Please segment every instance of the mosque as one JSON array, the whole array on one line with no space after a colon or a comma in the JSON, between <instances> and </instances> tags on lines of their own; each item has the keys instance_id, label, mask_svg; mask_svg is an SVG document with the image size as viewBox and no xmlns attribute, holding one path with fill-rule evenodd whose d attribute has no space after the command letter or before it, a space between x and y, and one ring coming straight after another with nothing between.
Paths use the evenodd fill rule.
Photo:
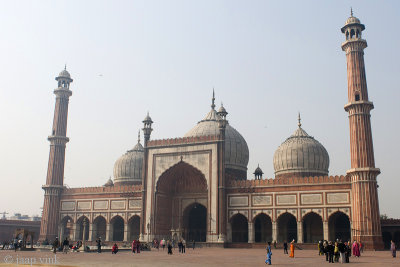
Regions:
<instances>
[{"instance_id":1,"label":"mosque","mask_svg":"<svg viewBox=\"0 0 400 267\"><path fill-rule=\"evenodd\" d=\"M171 139L151 140L152 120L148 113L143 122L143 144L138 136L137 144L115 161L113 176L103 186L93 187L68 188L63 185L64 173L65 147L69 140L66 134L69 96L73 95L70 86L73 80L65 68L56 78L58 85L54 92L56 100L52 133L48 138L50 142L50 151L46 183L43 187L45 193L40 235L40 240L52 240L56 237L92 242L99 237L104 241L130 242L138 238L144 242L163 238L186 239L218 246L228 246L235 243L263 243L274 240L278 242L295 240L299 243L313 243L323 239L357 240L363 242L367 249L383 249L377 190L377 177L381 170L375 167L370 117L370 112L374 107L368 96L363 54L368 42L361 37L365 27L352 13L341 30L345 37L341 47L347 56L348 102L344 108L349 113L351 169L342 175L329 176L329 155L324 146L303 129L299 116L297 129L275 151L273 162L276 177L264 180L262 171L258 166L254 173L255 179L247 178L249 155L249 149L245 139L227 120L228 113L223 106L216 108L214 94L211 103L211 108L204 118L182 137Z\"/></svg>"}]
</instances>

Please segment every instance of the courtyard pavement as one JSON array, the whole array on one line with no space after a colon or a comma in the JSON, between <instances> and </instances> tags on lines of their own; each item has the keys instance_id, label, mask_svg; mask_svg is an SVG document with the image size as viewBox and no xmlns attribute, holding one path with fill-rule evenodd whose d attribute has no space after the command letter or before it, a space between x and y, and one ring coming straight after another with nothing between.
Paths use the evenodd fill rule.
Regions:
<instances>
[{"instance_id":1,"label":"courtyard pavement","mask_svg":"<svg viewBox=\"0 0 400 267\"><path fill-rule=\"evenodd\" d=\"M17 266L21 265L44 266L118 266L160 266L164 267L171 266L203 266L208 267L219 266L265 266L265 250L257 248L247 249L200 248L196 248L195 250L187 249L186 254L179 254L177 249L173 250L173 255L167 255L167 251L157 250L140 252L140 254L133 254L128 251L120 251L117 255L112 255L111 252L104 252L100 254L92 252L88 253L81 252L64 254L58 253L55 255L49 251L20 251L0 250L0 266ZM272 264L278 266L329 266L324 256L318 256L316 250L296 250L294 259L290 258L279 249L275 250L273 248ZM349 266L400 266L400 258L392 258L389 251L377 251L379 252L365 251L360 258L351 257Z\"/></svg>"}]
</instances>

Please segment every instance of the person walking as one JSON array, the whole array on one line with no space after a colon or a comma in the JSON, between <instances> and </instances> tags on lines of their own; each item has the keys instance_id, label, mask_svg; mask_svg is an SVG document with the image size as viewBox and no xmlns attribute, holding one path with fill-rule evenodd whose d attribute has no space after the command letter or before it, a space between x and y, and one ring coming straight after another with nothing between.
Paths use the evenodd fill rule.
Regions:
<instances>
[{"instance_id":1,"label":"person walking","mask_svg":"<svg viewBox=\"0 0 400 267\"><path fill-rule=\"evenodd\" d=\"M66 237L64 241L63 242L63 251L66 255L69 249L69 241L67 237Z\"/></svg>"},{"instance_id":2,"label":"person walking","mask_svg":"<svg viewBox=\"0 0 400 267\"><path fill-rule=\"evenodd\" d=\"M101 248L102 242L101 241L101 237L100 237L96 240L97 248L97 253L101 253Z\"/></svg>"},{"instance_id":3,"label":"person walking","mask_svg":"<svg viewBox=\"0 0 400 267\"><path fill-rule=\"evenodd\" d=\"M193 251L195 248L195 240L193 240L192 247Z\"/></svg>"},{"instance_id":4,"label":"person walking","mask_svg":"<svg viewBox=\"0 0 400 267\"><path fill-rule=\"evenodd\" d=\"M290 244L290 249L291 253L290 253L289 257L294 258L294 252L295 248L294 245L295 241L294 238Z\"/></svg>"},{"instance_id":5,"label":"person walking","mask_svg":"<svg viewBox=\"0 0 400 267\"><path fill-rule=\"evenodd\" d=\"M186 243L185 239L182 239L182 253L185 253Z\"/></svg>"},{"instance_id":6,"label":"person walking","mask_svg":"<svg viewBox=\"0 0 400 267\"><path fill-rule=\"evenodd\" d=\"M277 241L275 239L273 242L274 245L274 249L276 249Z\"/></svg>"},{"instance_id":7,"label":"person walking","mask_svg":"<svg viewBox=\"0 0 400 267\"><path fill-rule=\"evenodd\" d=\"M350 241L349 241L345 243L346 252L345 253L346 263L349 263L349 259L351 255L351 250Z\"/></svg>"},{"instance_id":8,"label":"person walking","mask_svg":"<svg viewBox=\"0 0 400 267\"><path fill-rule=\"evenodd\" d=\"M132 253L136 253L137 245L136 240L133 240L132 243L132 247L131 250L132 248Z\"/></svg>"},{"instance_id":9,"label":"person walking","mask_svg":"<svg viewBox=\"0 0 400 267\"><path fill-rule=\"evenodd\" d=\"M265 262L266 264L271 265L272 263L272 253L271 246L271 242L268 242L268 245L266 249L267 251L267 258Z\"/></svg>"},{"instance_id":10,"label":"person walking","mask_svg":"<svg viewBox=\"0 0 400 267\"><path fill-rule=\"evenodd\" d=\"M338 245L338 249L340 254L340 262L342 265L345 261L345 257L346 247L344 243L343 244L342 240L340 240Z\"/></svg>"},{"instance_id":11,"label":"person walking","mask_svg":"<svg viewBox=\"0 0 400 267\"><path fill-rule=\"evenodd\" d=\"M327 248L329 256L329 263L334 263L334 244L333 246L332 241L329 241Z\"/></svg>"},{"instance_id":12,"label":"person walking","mask_svg":"<svg viewBox=\"0 0 400 267\"><path fill-rule=\"evenodd\" d=\"M141 249L141 245L140 240L136 240L136 251L139 255Z\"/></svg>"},{"instance_id":13,"label":"person walking","mask_svg":"<svg viewBox=\"0 0 400 267\"><path fill-rule=\"evenodd\" d=\"M114 245L112 247L112 254L117 254L118 250L118 246L115 242Z\"/></svg>"},{"instance_id":14,"label":"person walking","mask_svg":"<svg viewBox=\"0 0 400 267\"><path fill-rule=\"evenodd\" d=\"M161 244L164 252L164 250L166 245L166 241L164 237L161 241Z\"/></svg>"},{"instance_id":15,"label":"person walking","mask_svg":"<svg viewBox=\"0 0 400 267\"><path fill-rule=\"evenodd\" d=\"M58 237L56 237L52 245L53 245L53 253L57 254L56 253L57 249L60 245L60 243L58 239Z\"/></svg>"},{"instance_id":16,"label":"person walking","mask_svg":"<svg viewBox=\"0 0 400 267\"><path fill-rule=\"evenodd\" d=\"M169 239L167 242L167 244L168 254L171 255L172 255L172 243Z\"/></svg>"},{"instance_id":17,"label":"person walking","mask_svg":"<svg viewBox=\"0 0 400 267\"><path fill-rule=\"evenodd\" d=\"M337 240L334 244L334 261L337 262L339 261L339 251L338 246L338 242Z\"/></svg>"},{"instance_id":18,"label":"person walking","mask_svg":"<svg viewBox=\"0 0 400 267\"><path fill-rule=\"evenodd\" d=\"M180 253L182 253L182 240L179 240L178 244L179 252Z\"/></svg>"},{"instance_id":19,"label":"person walking","mask_svg":"<svg viewBox=\"0 0 400 267\"><path fill-rule=\"evenodd\" d=\"M390 248L392 255L393 258L397 257L396 256L396 246L394 241L392 240L391 239L391 244Z\"/></svg>"},{"instance_id":20,"label":"person walking","mask_svg":"<svg viewBox=\"0 0 400 267\"><path fill-rule=\"evenodd\" d=\"M288 245L286 240L283 245L284 253L284 254L288 254Z\"/></svg>"},{"instance_id":21,"label":"person walking","mask_svg":"<svg viewBox=\"0 0 400 267\"><path fill-rule=\"evenodd\" d=\"M329 254L328 245L328 241L325 240L323 244L323 251L325 255L326 259L327 262L329 259Z\"/></svg>"},{"instance_id":22,"label":"person walking","mask_svg":"<svg viewBox=\"0 0 400 267\"><path fill-rule=\"evenodd\" d=\"M355 239L352 246L352 251L354 256L356 257L360 257L360 254L359 245Z\"/></svg>"}]
</instances>

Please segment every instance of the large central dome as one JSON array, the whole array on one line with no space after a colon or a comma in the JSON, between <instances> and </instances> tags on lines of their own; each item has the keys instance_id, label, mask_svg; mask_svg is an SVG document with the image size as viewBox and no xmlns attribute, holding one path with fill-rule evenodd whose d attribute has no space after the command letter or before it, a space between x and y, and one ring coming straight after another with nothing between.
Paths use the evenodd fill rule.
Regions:
<instances>
[{"instance_id":1,"label":"large central dome","mask_svg":"<svg viewBox=\"0 0 400 267\"><path fill-rule=\"evenodd\" d=\"M246 179L247 175L247 166L249 159L249 150L246 142L242 135L228 123L226 127L225 134L225 170L227 175L233 177L237 179ZM211 111L206 115L204 119L200 121L197 125L184 135L184 137L190 137L214 135L219 135L219 129L217 120L220 118L215 109L214 100L215 100L213 96L213 101L211 107Z\"/></svg>"},{"instance_id":2,"label":"large central dome","mask_svg":"<svg viewBox=\"0 0 400 267\"><path fill-rule=\"evenodd\" d=\"M278 179L280 177L307 176L324 176L328 175L329 161L329 156L327 151L322 144L309 135L301 128L300 117L299 115L299 120L298 129L288 138L281 144L275 152L273 162L275 171L275 175Z\"/></svg>"}]
</instances>

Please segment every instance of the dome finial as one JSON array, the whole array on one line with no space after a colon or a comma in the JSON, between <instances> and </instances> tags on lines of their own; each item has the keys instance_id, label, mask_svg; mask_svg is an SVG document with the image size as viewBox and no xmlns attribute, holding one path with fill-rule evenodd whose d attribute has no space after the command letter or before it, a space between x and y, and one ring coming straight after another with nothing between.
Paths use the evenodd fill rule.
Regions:
<instances>
[{"instance_id":1,"label":"dome finial","mask_svg":"<svg viewBox=\"0 0 400 267\"><path fill-rule=\"evenodd\" d=\"M301 121L300 112L298 114L298 127L300 128L302 124L301 125Z\"/></svg>"},{"instance_id":2,"label":"dome finial","mask_svg":"<svg viewBox=\"0 0 400 267\"><path fill-rule=\"evenodd\" d=\"M64 70L66 70L66 62L65 65Z\"/></svg>"},{"instance_id":3,"label":"dome finial","mask_svg":"<svg viewBox=\"0 0 400 267\"><path fill-rule=\"evenodd\" d=\"M213 86L213 90L212 105L211 106L214 111L215 108L215 93L214 88Z\"/></svg>"},{"instance_id":4,"label":"dome finial","mask_svg":"<svg viewBox=\"0 0 400 267\"><path fill-rule=\"evenodd\" d=\"M351 6L351 17L353 17L353 11Z\"/></svg>"},{"instance_id":5,"label":"dome finial","mask_svg":"<svg viewBox=\"0 0 400 267\"><path fill-rule=\"evenodd\" d=\"M138 131L138 143L140 143L140 128Z\"/></svg>"}]
</instances>

